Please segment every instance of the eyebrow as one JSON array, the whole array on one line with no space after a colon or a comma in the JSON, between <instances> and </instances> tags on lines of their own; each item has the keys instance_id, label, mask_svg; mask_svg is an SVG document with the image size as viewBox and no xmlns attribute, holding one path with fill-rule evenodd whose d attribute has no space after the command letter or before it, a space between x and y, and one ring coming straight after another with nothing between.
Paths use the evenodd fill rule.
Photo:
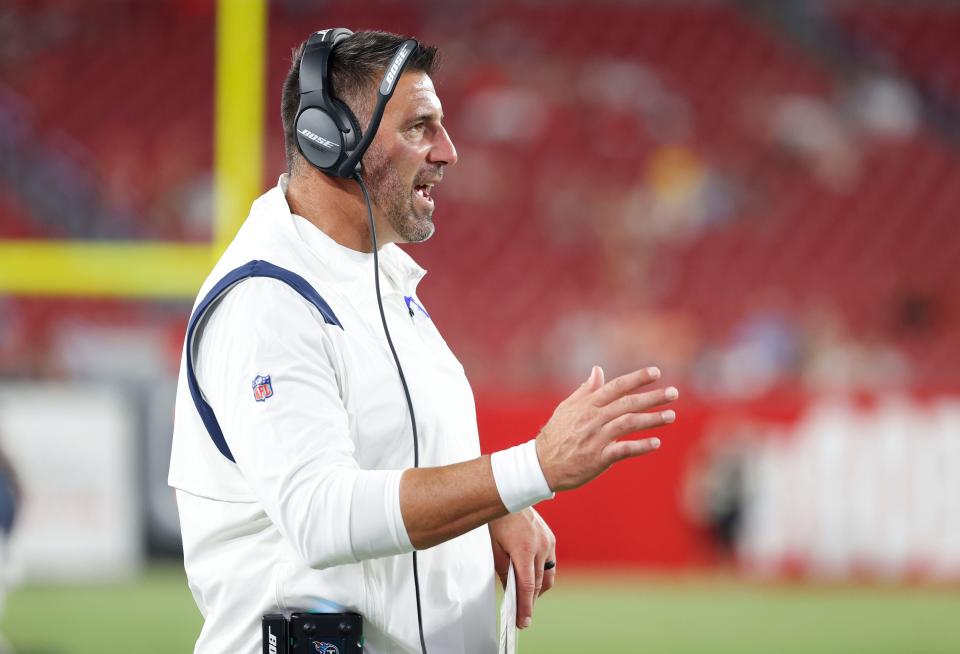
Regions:
<instances>
[{"instance_id":1,"label":"eyebrow","mask_svg":"<svg viewBox=\"0 0 960 654\"><path fill-rule=\"evenodd\" d=\"M438 114L431 111L421 111L414 116L414 117L407 121L407 124L414 124L422 121L425 122L436 120L442 124L445 115L442 112Z\"/></svg>"}]
</instances>

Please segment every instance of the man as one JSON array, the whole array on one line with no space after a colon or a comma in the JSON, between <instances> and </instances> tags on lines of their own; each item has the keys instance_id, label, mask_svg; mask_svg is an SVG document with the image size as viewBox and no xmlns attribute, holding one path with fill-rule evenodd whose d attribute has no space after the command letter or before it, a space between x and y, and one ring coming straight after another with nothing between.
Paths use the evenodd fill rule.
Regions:
<instances>
[{"instance_id":1,"label":"man","mask_svg":"<svg viewBox=\"0 0 960 654\"><path fill-rule=\"evenodd\" d=\"M10 574L9 567L9 545L11 536L20 508L22 492L17 475L9 458L0 449L0 616L2 616ZM0 654L12 652L11 646L0 633Z\"/></svg>"},{"instance_id":2,"label":"man","mask_svg":"<svg viewBox=\"0 0 960 654\"><path fill-rule=\"evenodd\" d=\"M560 406L536 439L492 456L480 456L473 397L462 368L439 335L415 289L425 272L393 243L425 241L434 231L432 190L457 158L431 78L436 49L420 46L409 59L362 166L378 234L383 309L413 402L409 405L380 322L366 206L357 182L321 173L302 156L295 132L300 96L301 45L284 85L282 107L289 171L274 189L257 200L239 233L205 283L188 332L178 394L170 484L177 489L187 574L192 592L206 620L195 651L199 654L260 652L260 616L275 611L352 611L362 614L367 652L492 652L495 648L494 571L503 576L511 560L518 579L518 626L529 626L536 597L555 583L554 536L531 506L557 492L581 486L618 460L656 450L658 439L616 441L632 432L673 422L673 411L645 412L676 397L676 388L637 392L660 376L656 369L642 369L606 384L599 368ZM368 125L379 80L405 38L384 33L363 31L338 41L331 51L329 76L333 95L346 103L360 125ZM410 405L417 421L416 442L411 427Z\"/></svg>"}]
</instances>

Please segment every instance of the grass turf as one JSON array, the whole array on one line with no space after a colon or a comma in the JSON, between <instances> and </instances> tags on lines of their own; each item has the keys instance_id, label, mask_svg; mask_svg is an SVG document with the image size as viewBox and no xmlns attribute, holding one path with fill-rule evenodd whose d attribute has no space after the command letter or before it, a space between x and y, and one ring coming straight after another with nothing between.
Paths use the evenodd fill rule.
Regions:
<instances>
[{"instance_id":1,"label":"grass turf","mask_svg":"<svg viewBox=\"0 0 960 654\"><path fill-rule=\"evenodd\" d=\"M790 654L809 653L931 654L960 652L960 594L954 589L845 586L759 585L722 577L644 577L633 575L594 575L562 573L557 587L537 603L532 629L520 633L520 650L525 654L597 652L626 653ZM190 652L201 622L180 569L154 566L137 583L99 586L28 586L11 594L0 630L11 641L17 654L174 654Z\"/></svg>"}]
</instances>

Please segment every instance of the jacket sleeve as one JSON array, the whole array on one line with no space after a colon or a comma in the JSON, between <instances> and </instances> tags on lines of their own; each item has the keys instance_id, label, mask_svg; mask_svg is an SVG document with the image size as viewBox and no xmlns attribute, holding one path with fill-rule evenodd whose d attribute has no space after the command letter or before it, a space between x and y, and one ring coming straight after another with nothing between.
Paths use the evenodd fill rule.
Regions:
<instances>
[{"instance_id":1,"label":"jacket sleeve","mask_svg":"<svg viewBox=\"0 0 960 654\"><path fill-rule=\"evenodd\" d=\"M309 566L319 568L413 551L400 511L399 492L401 470L361 470L354 456L354 443L348 431L348 415L341 397L332 344L326 330L339 328L325 324L315 308L282 281L254 277L231 289L216 307L211 308L201 329L195 366L199 387L214 411L236 463L270 519ZM269 376L273 395L258 400L254 393L254 379Z\"/></svg>"}]
</instances>

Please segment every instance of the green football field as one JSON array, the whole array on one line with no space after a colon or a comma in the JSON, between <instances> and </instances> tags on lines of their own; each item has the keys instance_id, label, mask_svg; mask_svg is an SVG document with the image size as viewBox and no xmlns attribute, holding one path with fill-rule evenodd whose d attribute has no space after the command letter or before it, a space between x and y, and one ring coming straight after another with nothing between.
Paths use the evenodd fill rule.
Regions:
<instances>
[{"instance_id":1,"label":"green football field","mask_svg":"<svg viewBox=\"0 0 960 654\"><path fill-rule=\"evenodd\" d=\"M601 652L612 653L645 652L732 654L816 653L925 654L960 652L960 590L954 588L776 585L751 583L719 576L675 577L572 573L561 574L556 588L538 602L532 628L521 633L519 650L526 654ZM173 567L154 567L136 584L92 586L32 586L19 589L10 596L0 631L11 641L17 654L171 654L190 652L201 623L181 572Z\"/></svg>"}]
</instances>

